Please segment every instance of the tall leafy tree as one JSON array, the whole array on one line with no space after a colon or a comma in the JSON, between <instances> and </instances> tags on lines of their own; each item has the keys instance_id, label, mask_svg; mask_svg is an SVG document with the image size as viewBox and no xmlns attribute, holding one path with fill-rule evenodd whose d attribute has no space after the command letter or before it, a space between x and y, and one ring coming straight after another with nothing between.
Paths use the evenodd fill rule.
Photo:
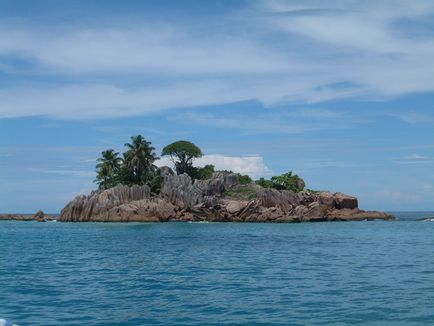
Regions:
<instances>
[{"instance_id":1,"label":"tall leafy tree","mask_svg":"<svg viewBox=\"0 0 434 326\"><path fill-rule=\"evenodd\" d=\"M119 156L119 153L114 151L113 149L109 149L101 152L101 157L97 159L97 164L96 166L97 174L95 182L98 184L100 189L106 189L112 187L118 183L119 172L121 168L122 160Z\"/></svg>"},{"instance_id":2,"label":"tall leafy tree","mask_svg":"<svg viewBox=\"0 0 434 326\"><path fill-rule=\"evenodd\" d=\"M129 183L138 184L146 184L155 177L156 168L153 162L158 159L155 153L155 148L151 146L151 142L145 140L142 135L131 136L131 143L126 143L127 150L124 154L124 166L125 170L123 173L123 178L128 179Z\"/></svg>"},{"instance_id":3,"label":"tall leafy tree","mask_svg":"<svg viewBox=\"0 0 434 326\"><path fill-rule=\"evenodd\" d=\"M188 141L180 140L168 145L162 149L162 156L170 156L171 159L175 166L176 171L178 175L184 173L186 173L193 177L195 173L195 170L192 164L194 159L203 156L201 149L194 144Z\"/></svg>"}]
</instances>

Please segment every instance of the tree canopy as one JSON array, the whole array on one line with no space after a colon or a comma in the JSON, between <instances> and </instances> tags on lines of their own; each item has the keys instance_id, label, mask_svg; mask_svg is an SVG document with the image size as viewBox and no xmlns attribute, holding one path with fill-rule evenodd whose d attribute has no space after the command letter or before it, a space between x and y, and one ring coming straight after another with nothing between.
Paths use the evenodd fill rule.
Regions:
<instances>
[{"instance_id":1,"label":"tree canopy","mask_svg":"<svg viewBox=\"0 0 434 326\"><path fill-rule=\"evenodd\" d=\"M97 159L97 163L96 168L97 174L95 182L97 183L100 189L106 189L114 186L118 184L130 185L137 184L142 185L147 184L153 187L157 186L159 179L157 168L153 163L158 158L155 153L155 149L150 142L145 140L141 135L131 137L131 142L125 144L126 150L123 154L123 158L119 157L119 153L111 149L106 150L101 153L101 157Z\"/></svg>"},{"instance_id":2,"label":"tree canopy","mask_svg":"<svg viewBox=\"0 0 434 326\"><path fill-rule=\"evenodd\" d=\"M95 181L98 185L100 189L107 189L118 184L129 185L147 185L151 187L151 191L157 192L160 190L162 179L159 169L153 164L158 158L155 153L155 149L150 142L145 139L142 135L132 136L130 143L125 143L126 151L121 156L112 149L105 150L97 160L96 170L97 174ZM199 147L188 141L177 141L165 147L162 151L163 155L169 155L174 163L178 174L187 173L194 179L210 179L214 171L214 166L210 165L203 167L192 167L193 159L200 157L203 155Z\"/></svg>"},{"instance_id":3,"label":"tree canopy","mask_svg":"<svg viewBox=\"0 0 434 326\"><path fill-rule=\"evenodd\" d=\"M191 176L193 176L195 172L193 166L193 159L204 156L200 148L194 144L188 141L181 140L170 144L163 148L161 156L170 156L171 159L175 166L176 171L178 175L183 173L187 173Z\"/></svg>"},{"instance_id":4,"label":"tree canopy","mask_svg":"<svg viewBox=\"0 0 434 326\"><path fill-rule=\"evenodd\" d=\"M112 149L108 149L100 153L101 157L97 159L96 169L97 175L95 181L98 185L100 189L107 189L116 186L117 184L130 185L148 185L153 192L159 192L163 178L159 169L153 164L158 158L155 153L155 149L150 142L145 139L142 135L132 136L130 143L125 143L126 151L120 157L120 153ZM213 165L206 165L203 167L193 167L193 160L203 156L201 149L190 141L180 140L165 146L162 151L162 156L169 156L175 166L177 174L187 173L193 179L199 179L203 180L210 179L216 170ZM297 192L304 190L305 186L304 181L297 175L289 172L278 176L274 176L268 180L262 178L256 181L257 184L266 188L274 188L280 190L291 190ZM252 179L247 175L242 175L238 173L240 185L247 185L252 183Z\"/></svg>"},{"instance_id":5,"label":"tree canopy","mask_svg":"<svg viewBox=\"0 0 434 326\"><path fill-rule=\"evenodd\" d=\"M113 149L109 149L101 152L101 157L97 159L97 164L96 166L97 174L95 182L98 184L100 189L106 189L114 186L117 182L117 178L120 171L123 160L119 157L119 153L114 151Z\"/></svg>"},{"instance_id":6,"label":"tree canopy","mask_svg":"<svg viewBox=\"0 0 434 326\"><path fill-rule=\"evenodd\" d=\"M131 136L131 143L126 143L125 146L127 150L124 154L124 161L125 173L130 179L129 181L135 184L145 184L152 179L156 168L153 164L158 158L155 153L155 148L151 146L151 142L145 140L141 135Z\"/></svg>"}]
</instances>

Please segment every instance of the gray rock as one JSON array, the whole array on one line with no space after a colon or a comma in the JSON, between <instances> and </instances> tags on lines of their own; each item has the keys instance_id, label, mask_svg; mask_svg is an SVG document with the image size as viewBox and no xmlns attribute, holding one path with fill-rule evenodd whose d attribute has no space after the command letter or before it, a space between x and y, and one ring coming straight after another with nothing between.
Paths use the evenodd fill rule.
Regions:
<instances>
[{"instance_id":1,"label":"gray rock","mask_svg":"<svg viewBox=\"0 0 434 326\"><path fill-rule=\"evenodd\" d=\"M95 192L88 196L81 195L77 197L64 208L61 212L59 220L62 221L88 221L104 215L106 213L112 208L138 200L150 198L150 189L147 185L141 186L136 185L131 187L120 185L116 185L118 186L102 191Z\"/></svg>"},{"instance_id":2,"label":"gray rock","mask_svg":"<svg viewBox=\"0 0 434 326\"><path fill-rule=\"evenodd\" d=\"M305 181L301 178L299 178L296 183L298 189L302 189L304 190L306 186Z\"/></svg>"},{"instance_id":3,"label":"gray rock","mask_svg":"<svg viewBox=\"0 0 434 326\"><path fill-rule=\"evenodd\" d=\"M379 219L391 219L390 215L378 212L365 212L357 208L358 204L357 198L340 193L332 194L328 192L314 193L307 191L297 193L287 190L265 189L255 185L253 199L245 197L224 196L227 191L236 192L246 188L240 187L238 175L226 172L216 172L210 180L193 180L186 174L176 175L168 168L162 170L163 180L161 192L157 195L151 193L148 186L137 186L129 187L120 185L104 191L97 191L87 196L78 196L61 211L60 221L75 221L128 222L132 221L151 222L177 221L246 222L272 222L283 223L329 221L347 221Z\"/></svg>"},{"instance_id":4,"label":"gray rock","mask_svg":"<svg viewBox=\"0 0 434 326\"><path fill-rule=\"evenodd\" d=\"M322 205L326 206L329 208L335 208L336 206L335 196L329 192L320 192L318 196L318 200L321 206Z\"/></svg>"},{"instance_id":5,"label":"gray rock","mask_svg":"<svg viewBox=\"0 0 434 326\"><path fill-rule=\"evenodd\" d=\"M298 195L294 192L288 190L278 191L280 190L266 188L259 191L258 196L261 205L267 208L272 207L276 207L280 208L283 212L287 213L291 211L293 207L298 205L300 201Z\"/></svg>"},{"instance_id":6,"label":"gray rock","mask_svg":"<svg viewBox=\"0 0 434 326\"><path fill-rule=\"evenodd\" d=\"M162 176L167 175L173 175L175 174L173 170L169 167L167 166L163 166L159 168L160 173Z\"/></svg>"},{"instance_id":7,"label":"gray rock","mask_svg":"<svg viewBox=\"0 0 434 326\"><path fill-rule=\"evenodd\" d=\"M358 202L357 198L339 192L334 195L336 204L336 208L341 209L353 209L358 208Z\"/></svg>"}]
</instances>

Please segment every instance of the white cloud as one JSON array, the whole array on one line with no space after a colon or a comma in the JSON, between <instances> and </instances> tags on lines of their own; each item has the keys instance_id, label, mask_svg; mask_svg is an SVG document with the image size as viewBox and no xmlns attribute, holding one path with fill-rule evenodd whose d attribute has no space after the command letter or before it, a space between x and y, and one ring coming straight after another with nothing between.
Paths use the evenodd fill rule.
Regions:
<instances>
[{"instance_id":1,"label":"white cloud","mask_svg":"<svg viewBox=\"0 0 434 326\"><path fill-rule=\"evenodd\" d=\"M396 161L397 163L406 165L421 164L425 164L433 162L431 161L433 160L429 157L416 154L413 155L404 157L397 160Z\"/></svg>"},{"instance_id":2,"label":"white cloud","mask_svg":"<svg viewBox=\"0 0 434 326\"><path fill-rule=\"evenodd\" d=\"M403 8L398 4L385 1L374 3L347 1L329 1L325 4L317 1L303 1L302 3L293 1L266 1L268 10L285 14L278 17L272 17L277 27L288 32L300 34L317 41L345 47L341 50L350 48L378 53L386 53L406 51L411 50L404 48L405 43L393 34L392 24L395 19L416 16L434 9L432 5L424 6L422 13L420 8L412 7L408 1Z\"/></svg>"},{"instance_id":3,"label":"white cloud","mask_svg":"<svg viewBox=\"0 0 434 326\"><path fill-rule=\"evenodd\" d=\"M97 159L96 158L93 158L89 159L84 159L79 162L86 163L96 163Z\"/></svg>"},{"instance_id":4,"label":"white cloud","mask_svg":"<svg viewBox=\"0 0 434 326\"><path fill-rule=\"evenodd\" d=\"M233 75L244 73L252 74L259 73L277 73L287 70L296 70L293 66L277 53L269 50L253 40L239 38L229 35L219 36L215 35L210 38L196 37L185 32L183 28L175 25L135 25L124 27L111 28L103 27L91 27L64 29L60 32L15 26L15 30L0 29L0 53L7 54L12 53L20 57L31 57L44 68L48 68L50 73L79 74L115 73L126 74L140 74L145 73L158 75L194 75L201 74L222 75L226 74ZM271 60L263 60L264 56Z\"/></svg>"},{"instance_id":5,"label":"white cloud","mask_svg":"<svg viewBox=\"0 0 434 326\"><path fill-rule=\"evenodd\" d=\"M258 114L231 114L229 118L221 114L209 114L198 112L193 112L183 113L182 117L200 125L227 128L234 128L243 130L248 134L294 134L320 130L330 130L350 128L353 124L362 122L363 120L360 116L355 117L342 111L332 111L319 108L312 109L302 108L300 109L294 109L290 112L280 110L278 114L274 111Z\"/></svg>"},{"instance_id":6,"label":"white cloud","mask_svg":"<svg viewBox=\"0 0 434 326\"><path fill-rule=\"evenodd\" d=\"M68 170L52 169L54 170L47 169L35 168L31 168L30 171L38 173L58 175L67 176L86 177L95 176L95 172L91 171L79 170Z\"/></svg>"},{"instance_id":7,"label":"white cloud","mask_svg":"<svg viewBox=\"0 0 434 326\"><path fill-rule=\"evenodd\" d=\"M87 85L56 87L5 89L0 91L0 98L2 102L0 106L0 118L11 117L18 117L38 115L45 115L71 119L96 118L108 118L137 115L161 111L170 108L216 104L240 101L249 98L245 91L239 86L233 88L223 82L213 81L202 81L204 82L178 83L161 87L151 87L135 89L131 89L106 85Z\"/></svg>"},{"instance_id":8,"label":"white cloud","mask_svg":"<svg viewBox=\"0 0 434 326\"><path fill-rule=\"evenodd\" d=\"M404 122L411 124L421 123L428 122L432 122L433 118L424 114L417 112L409 112L393 114L392 116L393 116Z\"/></svg>"},{"instance_id":9,"label":"white cloud","mask_svg":"<svg viewBox=\"0 0 434 326\"><path fill-rule=\"evenodd\" d=\"M3 87L0 93L0 118L45 115L71 119L105 118L147 114L173 108L209 105L255 99L269 106L284 101L303 101L309 103L346 98L379 99L413 92L434 90L434 44L431 33L420 31L417 38L399 24L405 18L416 25L426 19L426 15L434 12L434 3L427 1L381 1L371 2L349 1L269 1L251 5L247 13L242 11L225 18L228 27L224 29L216 22L207 22L207 34L190 28L183 21L174 21L169 24L152 24L148 22L126 22L114 17L112 26L77 24L66 22L58 28L49 30L34 23L27 25L4 21L0 27L0 68L26 81ZM60 77L55 85L41 82L44 77ZM29 63L24 65L14 64L15 59ZM189 17L197 21L201 17Z\"/></svg>"},{"instance_id":10,"label":"white cloud","mask_svg":"<svg viewBox=\"0 0 434 326\"><path fill-rule=\"evenodd\" d=\"M204 166L208 164L214 165L216 170L230 170L236 173L246 174L250 176L255 179L262 177L266 177L271 176L273 172L266 165L262 156L248 156L244 157L228 156L217 154L213 154L211 155L205 155L195 161L194 166ZM158 166L168 166L172 167L173 165L168 157L164 157L154 163Z\"/></svg>"},{"instance_id":11,"label":"white cloud","mask_svg":"<svg viewBox=\"0 0 434 326\"><path fill-rule=\"evenodd\" d=\"M407 191L391 190L383 190L377 192L373 194L376 198L376 200L377 200L381 199L389 202L395 205L410 204L416 204L420 203L424 201L424 197L420 194L412 193Z\"/></svg>"}]
</instances>

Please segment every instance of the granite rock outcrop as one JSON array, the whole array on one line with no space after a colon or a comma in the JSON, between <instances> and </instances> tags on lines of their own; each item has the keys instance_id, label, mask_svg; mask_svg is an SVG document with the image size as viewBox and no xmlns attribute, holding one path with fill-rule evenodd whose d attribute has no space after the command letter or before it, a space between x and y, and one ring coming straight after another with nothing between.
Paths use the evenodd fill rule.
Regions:
<instances>
[{"instance_id":1,"label":"granite rock outcrop","mask_svg":"<svg viewBox=\"0 0 434 326\"><path fill-rule=\"evenodd\" d=\"M380 212L367 212L359 209L357 198L341 193L303 191L298 193L292 191L263 188L253 183L246 185L240 184L238 175L226 172L216 172L210 180L192 180L187 174L175 175L170 169L166 168L162 172L163 179L160 194L153 194L147 185L130 187L121 185L102 191L95 191L88 196L82 195L78 196L64 207L58 221L69 222L85 222L89 221L108 222L127 222L131 221L150 222L183 221L236 222L274 222L278 223L299 222L342 221L355 221L381 219L385 220L394 219L391 215Z\"/></svg>"}]
</instances>

